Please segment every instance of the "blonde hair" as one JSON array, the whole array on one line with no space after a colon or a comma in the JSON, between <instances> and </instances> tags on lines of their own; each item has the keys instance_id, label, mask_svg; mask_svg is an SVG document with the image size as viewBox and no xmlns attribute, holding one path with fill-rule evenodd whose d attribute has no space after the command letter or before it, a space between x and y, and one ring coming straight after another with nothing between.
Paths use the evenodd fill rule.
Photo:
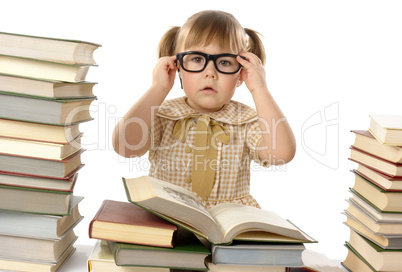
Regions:
<instances>
[{"instance_id":1,"label":"blonde hair","mask_svg":"<svg viewBox=\"0 0 402 272\"><path fill-rule=\"evenodd\" d=\"M264 65L265 61L265 50L258 32L247 28L243 28L233 15L222 11L217 11L207 10L195 14L190 17L182 27L172 27L165 33L160 42L158 48L158 53L159 57L170 56L174 55L180 51L196 45L205 45L214 42L218 42L221 47L228 46L232 52L248 51L256 54L261 60Z\"/></svg>"}]
</instances>

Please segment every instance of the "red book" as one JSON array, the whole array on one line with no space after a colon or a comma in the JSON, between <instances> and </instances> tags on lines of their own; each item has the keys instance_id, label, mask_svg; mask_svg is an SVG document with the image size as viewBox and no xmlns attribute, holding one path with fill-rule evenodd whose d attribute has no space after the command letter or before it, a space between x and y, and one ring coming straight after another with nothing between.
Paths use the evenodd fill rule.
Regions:
<instances>
[{"instance_id":1,"label":"red book","mask_svg":"<svg viewBox=\"0 0 402 272\"><path fill-rule=\"evenodd\" d=\"M0 171L0 185L12 186L17 187L22 187L36 189L51 190L65 192L73 192L74 187L77 179L78 173L76 173L68 178L63 178L43 177L35 175L29 175L18 173L11 173Z\"/></svg>"},{"instance_id":2,"label":"red book","mask_svg":"<svg viewBox=\"0 0 402 272\"><path fill-rule=\"evenodd\" d=\"M145 245L172 248L173 244L174 236L177 230L177 226L155 215L150 212L131 203L108 200L104 200L100 208L90 224L89 229L89 237L104 240L124 243Z\"/></svg>"},{"instance_id":3,"label":"red book","mask_svg":"<svg viewBox=\"0 0 402 272\"><path fill-rule=\"evenodd\" d=\"M380 172L393 177L400 176L402 176L402 164L400 163L394 163L368 153L362 150L358 149L353 146L351 148L351 155L350 159L354 161L374 169Z\"/></svg>"},{"instance_id":4,"label":"red book","mask_svg":"<svg viewBox=\"0 0 402 272\"><path fill-rule=\"evenodd\" d=\"M398 146L393 146L381 144L368 130L351 130L355 135L355 141L353 147L366 152L374 155L383 159L396 163L402 163L402 147Z\"/></svg>"},{"instance_id":5,"label":"red book","mask_svg":"<svg viewBox=\"0 0 402 272\"><path fill-rule=\"evenodd\" d=\"M359 174L363 176L367 179L378 185L380 187L387 191L402 191L402 177L397 177L399 176L394 177L381 173L374 169L366 166L362 164L359 164L357 169L356 170Z\"/></svg>"}]
</instances>

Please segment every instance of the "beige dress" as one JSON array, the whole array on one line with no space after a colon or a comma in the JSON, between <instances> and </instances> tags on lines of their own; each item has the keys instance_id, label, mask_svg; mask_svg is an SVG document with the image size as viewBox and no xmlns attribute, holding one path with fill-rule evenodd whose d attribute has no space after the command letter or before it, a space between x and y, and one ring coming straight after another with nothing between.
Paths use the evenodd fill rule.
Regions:
<instances>
[{"instance_id":1,"label":"beige dress","mask_svg":"<svg viewBox=\"0 0 402 272\"><path fill-rule=\"evenodd\" d=\"M214 168L214 176L212 188L208 197L203 203L208 208L223 202L228 202L259 207L255 199L249 194L250 188L250 165L252 160L265 167L269 166L267 162L261 161L258 156L258 147L262 139L262 134L257 121L258 117L256 111L252 108L237 101L230 101L219 111L207 114L210 119L230 133L230 139L228 143L224 143L213 137L217 152L216 159L211 160L209 166ZM149 159L151 166L149 175L154 177L180 186L188 190L192 191L192 176L193 162L198 167L203 167L202 158L198 159L193 156L195 129L199 116L205 115L194 110L187 104L185 96L175 99L167 100L160 106L153 120L150 133L152 142L149 151ZM185 119L189 119L189 125L187 130L183 131L185 137L182 142L174 136L174 131L178 121Z\"/></svg>"}]
</instances>

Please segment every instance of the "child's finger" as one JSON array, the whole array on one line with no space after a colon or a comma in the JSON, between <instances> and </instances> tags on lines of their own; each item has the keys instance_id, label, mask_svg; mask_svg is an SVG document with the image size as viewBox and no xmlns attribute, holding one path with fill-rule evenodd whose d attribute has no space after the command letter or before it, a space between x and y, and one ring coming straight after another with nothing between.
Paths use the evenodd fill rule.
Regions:
<instances>
[{"instance_id":1,"label":"child's finger","mask_svg":"<svg viewBox=\"0 0 402 272\"><path fill-rule=\"evenodd\" d=\"M255 65L259 65L262 64L262 63L259 57L256 55L250 52L242 52L238 55L244 57L245 57L247 61Z\"/></svg>"},{"instance_id":2,"label":"child's finger","mask_svg":"<svg viewBox=\"0 0 402 272\"><path fill-rule=\"evenodd\" d=\"M245 56L242 56L238 55L236 59L237 59L237 60L243 67L247 69L248 66L251 65L249 61L247 59L241 58Z\"/></svg>"},{"instance_id":3,"label":"child's finger","mask_svg":"<svg viewBox=\"0 0 402 272\"><path fill-rule=\"evenodd\" d=\"M174 56L175 57L171 56L173 57L165 57L162 59L160 59L160 63L164 69L168 71L173 70L175 71L177 69L176 62L176 57Z\"/></svg>"},{"instance_id":4,"label":"child's finger","mask_svg":"<svg viewBox=\"0 0 402 272\"><path fill-rule=\"evenodd\" d=\"M170 58L169 68L173 70L176 70L177 68L177 60L176 56L172 56L168 58Z\"/></svg>"}]
</instances>

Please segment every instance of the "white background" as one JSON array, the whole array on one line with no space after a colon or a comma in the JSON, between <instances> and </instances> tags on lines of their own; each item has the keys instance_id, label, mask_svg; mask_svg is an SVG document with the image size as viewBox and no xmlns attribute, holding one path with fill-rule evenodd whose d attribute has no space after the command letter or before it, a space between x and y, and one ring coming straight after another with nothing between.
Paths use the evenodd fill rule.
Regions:
<instances>
[{"instance_id":1,"label":"white background","mask_svg":"<svg viewBox=\"0 0 402 272\"><path fill-rule=\"evenodd\" d=\"M275 211L283 217L289 219L317 240L318 244L307 245L311 249L325 254L330 258L343 260L347 253L343 245L349 237L348 228L342 224L345 218L341 213L347 206L344 200L349 197L348 188L354 185L354 177L350 172L356 165L348 161L349 147L355 141L350 129L368 129L370 113L401 114L402 66L402 1L343 1L197 1L70 1L28 1L10 0L1 2L0 31L68 39L77 39L98 43L104 45L94 53L99 67L90 68L87 80L99 82L94 90L99 99L92 104L92 115L96 120L79 126L84 133L83 146L89 150L81 156L86 165L80 172L74 194L86 196L79 209L86 218L75 228L79 237L78 244L95 244L88 237L88 225L104 199L126 200L121 178L138 176L146 174L149 166L145 158L130 161L117 156L111 148L111 133L118 120L151 85L151 73L156 60L156 47L162 35L171 26L182 25L191 14L206 9L220 9L232 13L244 27L255 29L263 35L267 53L266 71L269 89L287 117L293 129L298 145L297 153L293 161L284 167L266 170L255 168L252 173L251 192L263 208ZM250 94L245 87L240 87L233 98L253 106ZM169 96L175 97L183 95L177 83Z\"/></svg>"}]
</instances>

